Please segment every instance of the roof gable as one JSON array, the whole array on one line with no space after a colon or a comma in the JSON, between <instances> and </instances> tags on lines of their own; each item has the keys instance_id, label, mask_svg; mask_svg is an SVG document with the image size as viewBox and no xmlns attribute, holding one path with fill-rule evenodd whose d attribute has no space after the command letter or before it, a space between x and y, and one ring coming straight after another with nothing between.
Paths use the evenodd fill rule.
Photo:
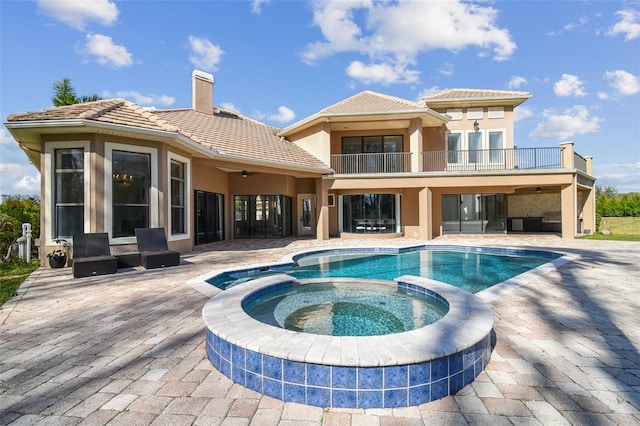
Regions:
<instances>
[{"instance_id":1,"label":"roof gable","mask_svg":"<svg viewBox=\"0 0 640 426\"><path fill-rule=\"evenodd\" d=\"M495 90L489 89L459 89L451 89L429 95L422 98L422 101L428 106L434 106L441 107L445 106L482 105L511 105L515 107L530 98L532 94L522 91Z\"/></svg>"},{"instance_id":2,"label":"roof gable","mask_svg":"<svg viewBox=\"0 0 640 426\"><path fill-rule=\"evenodd\" d=\"M398 97L395 97L371 91L364 91L357 94L321 110L320 113L337 113L341 114L350 113L373 113L378 112L401 111L424 110L423 106L416 102L409 101Z\"/></svg>"}]
</instances>

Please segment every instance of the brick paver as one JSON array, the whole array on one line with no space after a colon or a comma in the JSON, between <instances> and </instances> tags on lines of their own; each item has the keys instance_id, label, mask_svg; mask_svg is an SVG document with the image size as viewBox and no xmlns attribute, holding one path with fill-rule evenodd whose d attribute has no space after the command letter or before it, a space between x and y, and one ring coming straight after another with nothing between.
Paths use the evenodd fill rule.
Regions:
<instances>
[{"instance_id":1,"label":"brick paver","mask_svg":"<svg viewBox=\"0 0 640 426\"><path fill-rule=\"evenodd\" d=\"M190 279L217 268L230 268L281 260L287 254L326 247L415 245L426 243L412 239L382 240L301 240L235 241L210 244L184 256L182 266L158 270L130 269L114 275L74 279L69 268L60 270L41 268L30 277L0 311L0 424L129 425L302 425L533 424L640 424L640 415L640 243L568 240L549 235L507 236L457 236L438 238L426 244L454 244L553 250L572 254L576 259L497 298L490 304L495 314L496 345L486 371L456 395L416 407L390 410L380 409L363 410L325 409L278 401L236 385L216 371L206 359L201 309L209 298L185 283Z\"/></svg>"}]
</instances>

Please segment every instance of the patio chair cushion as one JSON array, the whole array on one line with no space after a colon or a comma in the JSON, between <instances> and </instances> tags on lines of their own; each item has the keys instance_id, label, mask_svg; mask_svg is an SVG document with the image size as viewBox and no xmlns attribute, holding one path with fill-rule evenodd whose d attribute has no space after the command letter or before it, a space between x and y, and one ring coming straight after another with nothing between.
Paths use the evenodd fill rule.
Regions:
<instances>
[{"instance_id":1,"label":"patio chair cushion","mask_svg":"<svg viewBox=\"0 0 640 426\"><path fill-rule=\"evenodd\" d=\"M144 268L149 269L180 265L180 254L179 252L168 249L164 228L136 228L135 230L138 247L140 254L140 263Z\"/></svg>"},{"instance_id":2,"label":"patio chair cushion","mask_svg":"<svg viewBox=\"0 0 640 426\"><path fill-rule=\"evenodd\" d=\"M111 255L109 245L108 233L78 233L73 235L73 274L75 278L98 275L112 274L117 272L117 261L116 257Z\"/></svg>"}]
</instances>

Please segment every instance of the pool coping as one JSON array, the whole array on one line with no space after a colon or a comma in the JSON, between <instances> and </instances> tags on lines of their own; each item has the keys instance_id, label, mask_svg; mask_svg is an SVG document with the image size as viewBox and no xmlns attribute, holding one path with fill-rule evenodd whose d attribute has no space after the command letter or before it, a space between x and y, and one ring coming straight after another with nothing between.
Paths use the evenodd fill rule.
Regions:
<instances>
[{"instance_id":1,"label":"pool coping","mask_svg":"<svg viewBox=\"0 0 640 426\"><path fill-rule=\"evenodd\" d=\"M229 343L265 355L297 362L338 366L361 367L373 367L414 364L441 358L459 352L472 346L487 336L491 331L494 321L493 313L489 306L478 296L450 285L426 278L406 275L397 278L394 282L424 288L439 295L449 303L449 312L439 321L421 328L405 332L381 336L331 336L300 333L275 327L258 321L246 314L242 308L242 300L255 291L284 282L297 282L296 277L280 274L250 281L218 293L207 302L202 311L203 319L208 330ZM348 279L340 278L339 281L363 281L358 279Z\"/></svg>"}]
</instances>

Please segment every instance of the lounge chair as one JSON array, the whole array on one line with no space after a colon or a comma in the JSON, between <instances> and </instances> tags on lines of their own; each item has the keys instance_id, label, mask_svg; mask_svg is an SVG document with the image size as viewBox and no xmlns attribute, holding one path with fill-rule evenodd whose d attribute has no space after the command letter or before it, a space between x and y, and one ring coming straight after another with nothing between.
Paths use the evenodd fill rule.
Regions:
<instances>
[{"instance_id":1,"label":"lounge chair","mask_svg":"<svg viewBox=\"0 0 640 426\"><path fill-rule=\"evenodd\" d=\"M149 269L180 265L180 252L169 250L164 230L164 228L136 228L135 231L138 247L140 254L140 263L144 268Z\"/></svg>"},{"instance_id":2,"label":"lounge chair","mask_svg":"<svg viewBox=\"0 0 640 426\"><path fill-rule=\"evenodd\" d=\"M99 275L112 274L117 272L117 258L110 253L109 238L107 233L78 233L73 236L73 274L75 278Z\"/></svg>"}]
</instances>

